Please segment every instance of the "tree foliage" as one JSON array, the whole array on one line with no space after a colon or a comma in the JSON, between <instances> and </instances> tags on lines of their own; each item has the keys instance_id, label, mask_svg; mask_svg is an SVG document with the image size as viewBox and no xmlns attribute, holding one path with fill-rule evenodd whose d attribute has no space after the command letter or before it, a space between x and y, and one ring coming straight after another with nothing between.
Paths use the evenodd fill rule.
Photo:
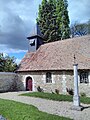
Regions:
<instances>
[{"instance_id":1,"label":"tree foliage","mask_svg":"<svg viewBox=\"0 0 90 120\"><path fill-rule=\"evenodd\" d=\"M70 29L69 28L69 22L68 11L67 10L68 4L66 0L57 0L56 13L57 15L56 22L58 26L58 30L57 28L58 31L57 31L59 38L60 40L60 38L63 39L69 38Z\"/></svg>"},{"instance_id":2,"label":"tree foliage","mask_svg":"<svg viewBox=\"0 0 90 120\"><path fill-rule=\"evenodd\" d=\"M49 42L63 39L69 38L70 33L69 22L69 18L67 9L68 5L67 0L42 0L41 6L40 4L39 6L39 10L38 15L37 22L40 28L45 40L47 41L45 42Z\"/></svg>"},{"instance_id":3,"label":"tree foliage","mask_svg":"<svg viewBox=\"0 0 90 120\"><path fill-rule=\"evenodd\" d=\"M15 58L14 57L4 56L3 53L0 53L0 72L14 72L17 68L17 64L15 62Z\"/></svg>"},{"instance_id":4,"label":"tree foliage","mask_svg":"<svg viewBox=\"0 0 90 120\"><path fill-rule=\"evenodd\" d=\"M88 34L90 34L90 18L87 23Z\"/></svg>"},{"instance_id":5,"label":"tree foliage","mask_svg":"<svg viewBox=\"0 0 90 120\"><path fill-rule=\"evenodd\" d=\"M80 23L76 22L72 25L71 26L71 35L72 37L81 36L85 35L90 34L90 19L88 22L84 23Z\"/></svg>"}]
</instances>

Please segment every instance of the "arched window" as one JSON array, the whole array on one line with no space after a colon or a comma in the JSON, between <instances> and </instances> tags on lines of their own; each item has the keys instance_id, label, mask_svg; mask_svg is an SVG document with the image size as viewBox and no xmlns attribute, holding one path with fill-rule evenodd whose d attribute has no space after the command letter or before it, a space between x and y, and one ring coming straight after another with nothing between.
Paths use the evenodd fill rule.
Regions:
<instances>
[{"instance_id":1,"label":"arched window","mask_svg":"<svg viewBox=\"0 0 90 120\"><path fill-rule=\"evenodd\" d=\"M88 76L88 72L81 72L80 75L80 83L89 83Z\"/></svg>"},{"instance_id":2,"label":"arched window","mask_svg":"<svg viewBox=\"0 0 90 120\"><path fill-rule=\"evenodd\" d=\"M46 83L52 83L52 74L49 72L47 72L46 75Z\"/></svg>"}]
</instances>

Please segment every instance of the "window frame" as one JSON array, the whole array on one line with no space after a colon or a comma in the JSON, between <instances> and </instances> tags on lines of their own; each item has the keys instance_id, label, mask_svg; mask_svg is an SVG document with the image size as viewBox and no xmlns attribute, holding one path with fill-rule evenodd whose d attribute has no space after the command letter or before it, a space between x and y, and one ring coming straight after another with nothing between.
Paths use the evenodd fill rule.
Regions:
<instances>
[{"instance_id":1,"label":"window frame","mask_svg":"<svg viewBox=\"0 0 90 120\"><path fill-rule=\"evenodd\" d=\"M81 73L80 71L80 84L85 83L83 84L88 84L89 82L89 77L88 79L89 74L90 73L86 71L82 71Z\"/></svg>"},{"instance_id":2,"label":"window frame","mask_svg":"<svg viewBox=\"0 0 90 120\"><path fill-rule=\"evenodd\" d=\"M52 83L52 73L51 72L47 72L46 75L46 83Z\"/></svg>"}]
</instances>

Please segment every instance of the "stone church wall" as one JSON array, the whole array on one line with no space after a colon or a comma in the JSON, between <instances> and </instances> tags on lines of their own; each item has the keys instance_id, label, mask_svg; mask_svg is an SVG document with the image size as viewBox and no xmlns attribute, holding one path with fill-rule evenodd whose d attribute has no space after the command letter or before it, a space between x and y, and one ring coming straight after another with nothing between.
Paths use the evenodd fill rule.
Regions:
<instances>
[{"instance_id":1,"label":"stone church wall","mask_svg":"<svg viewBox=\"0 0 90 120\"><path fill-rule=\"evenodd\" d=\"M33 84L33 91L37 91L37 87L39 86L46 92L55 92L55 89L58 89L59 90L61 94L66 94L66 88L73 88L73 73L71 72L55 71L53 71L52 74L52 83L46 83L46 72L42 72L44 71L40 72L30 72L20 73L18 74L24 76L22 77L22 81L24 85L24 91L26 88L26 78L30 76L31 78L32 76Z\"/></svg>"},{"instance_id":2,"label":"stone church wall","mask_svg":"<svg viewBox=\"0 0 90 120\"><path fill-rule=\"evenodd\" d=\"M61 95L62 94L68 94L66 90L66 88L71 89L73 89L74 78L73 77L73 71L54 71L50 72L52 73L52 83L46 83L46 72L44 71L40 72L28 72L16 73L18 74L14 73L0 72L0 92L13 91L20 91L24 90L25 92L26 88L26 79L28 76L32 77L33 82L32 91L37 91L37 87L39 86L46 92L55 92L55 89L58 89ZM90 73L89 75L89 82L88 84L84 84L83 82L83 84L79 82L79 93L84 93L88 96L90 96Z\"/></svg>"},{"instance_id":3,"label":"stone church wall","mask_svg":"<svg viewBox=\"0 0 90 120\"><path fill-rule=\"evenodd\" d=\"M66 88L71 89L75 88L74 87L74 80L73 71L55 71L51 72L52 74L52 83L46 83L46 72L44 71L40 72L27 72L19 73L20 76L22 76L22 82L24 85L23 90L26 90L26 78L30 76L31 78L32 76L33 84L33 91L37 91L37 87L39 86L46 92L55 92L55 89L58 89L61 95L62 94L68 94L68 91L67 93ZM90 83L88 84L80 84L80 81L79 84L79 93L84 93L88 96L90 96Z\"/></svg>"},{"instance_id":4,"label":"stone church wall","mask_svg":"<svg viewBox=\"0 0 90 120\"><path fill-rule=\"evenodd\" d=\"M80 85L79 83L79 93L85 93L87 97L88 95L90 98L90 84L81 83Z\"/></svg>"}]
</instances>

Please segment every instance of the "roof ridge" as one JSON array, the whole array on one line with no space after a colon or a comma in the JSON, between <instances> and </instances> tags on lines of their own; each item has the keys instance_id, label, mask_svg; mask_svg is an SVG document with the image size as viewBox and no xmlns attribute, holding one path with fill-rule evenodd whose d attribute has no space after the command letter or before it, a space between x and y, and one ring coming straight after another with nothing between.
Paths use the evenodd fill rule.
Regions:
<instances>
[{"instance_id":1,"label":"roof ridge","mask_svg":"<svg viewBox=\"0 0 90 120\"><path fill-rule=\"evenodd\" d=\"M79 38L85 38L90 36L90 35L86 35L77 37L71 38L69 38L61 40L59 40L51 42L46 43L41 45L42 46L50 44L52 44L60 42L62 43L70 41L77 40L77 39L80 40L78 39L82 40Z\"/></svg>"},{"instance_id":2,"label":"roof ridge","mask_svg":"<svg viewBox=\"0 0 90 120\"><path fill-rule=\"evenodd\" d=\"M59 41L51 42L47 44L41 45L36 52L30 53L32 52L29 52L25 55L28 55L24 57L21 63L21 66L18 71L33 71L38 70L36 71L43 70L73 70L74 57L74 53L76 57L76 62L79 64L78 69L90 69L90 35L86 35L88 36L77 37L72 39L70 38L65 40Z\"/></svg>"}]
</instances>

